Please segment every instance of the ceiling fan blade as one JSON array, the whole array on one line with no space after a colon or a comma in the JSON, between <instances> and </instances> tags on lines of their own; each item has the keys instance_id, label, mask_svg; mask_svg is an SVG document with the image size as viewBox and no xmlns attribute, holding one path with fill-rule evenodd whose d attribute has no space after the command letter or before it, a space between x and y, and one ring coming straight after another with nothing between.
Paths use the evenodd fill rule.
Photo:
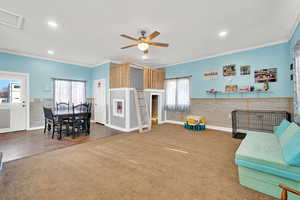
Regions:
<instances>
[{"instance_id":1,"label":"ceiling fan blade","mask_svg":"<svg viewBox=\"0 0 300 200\"><path fill-rule=\"evenodd\" d=\"M123 49L124 49L132 47L137 46L137 44L131 44L133 45L129 45L122 47L120 48Z\"/></svg>"},{"instance_id":2,"label":"ceiling fan blade","mask_svg":"<svg viewBox=\"0 0 300 200\"><path fill-rule=\"evenodd\" d=\"M170 45L166 43L153 42L149 42L148 44L154 46L164 47L168 47Z\"/></svg>"},{"instance_id":3,"label":"ceiling fan blade","mask_svg":"<svg viewBox=\"0 0 300 200\"><path fill-rule=\"evenodd\" d=\"M148 48L147 50L144 51L144 54L150 53L149 52Z\"/></svg>"},{"instance_id":4,"label":"ceiling fan blade","mask_svg":"<svg viewBox=\"0 0 300 200\"><path fill-rule=\"evenodd\" d=\"M149 41L153 39L159 35L161 34L157 31L156 31L154 32L147 37L146 40L147 41Z\"/></svg>"},{"instance_id":5,"label":"ceiling fan blade","mask_svg":"<svg viewBox=\"0 0 300 200\"><path fill-rule=\"evenodd\" d=\"M139 40L130 36L123 34L120 35L120 36L134 41L139 41Z\"/></svg>"}]
</instances>

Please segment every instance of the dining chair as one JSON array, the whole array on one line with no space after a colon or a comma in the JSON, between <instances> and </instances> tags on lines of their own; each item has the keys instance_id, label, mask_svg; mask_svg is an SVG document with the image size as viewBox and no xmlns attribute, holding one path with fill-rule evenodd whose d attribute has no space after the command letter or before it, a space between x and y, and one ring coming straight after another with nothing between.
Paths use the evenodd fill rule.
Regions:
<instances>
[{"instance_id":1,"label":"dining chair","mask_svg":"<svg viewBox=\"0 0 300 200\"><path fill-rule=\"evenodd\" d=\"M281 184L279 184L279 186L282 190L281 196L281 200L288 200L288 193L289 193L300 196L300 191L298 191L285 185Z\"/></svg>"},{"instance_id":2,"label":"dining chair","mask_svg":"<svg viewBox=\"0 0 300 200\"><path fill-rule=\"evenodd\" d=\"M66 123L62 120L57 117L54 116L51 108L49 108L43 107L44 114L45 118L45 122L44 133L45 133L48 126L48 131L52 129L52 140L54 137L56 131L59 134L58 139L62 139L63 137L62 130L64 124L67 128L65 129L68 129L68 124Z\"/></svg>"},{"instance_id":3,"label":"dining chair","mask_svg":"<svg viewBox=\"0 0 300 200\"><path fill-rule=\"evenodd\" d=\"M69 101L68 103L62 102L57 102L56 105L56 109L59 110L68 110L69 112L70 106Z\"/></svg>"},{"instance_id":4,"label":"dining chair","mask_svg":"<svg viewBox=\"0 0 300 200\"><path fill-rule=\"evenodd\" d=\"M76 135L79 135L85 131L87 136L90 132L90 119L89 104L85 103L83 104L79 104L75 106L73 104L72 108L73 112L72 119L70 123L70 125L72 128L72 135L74 139Z\"/></svg>"}]
</instances>

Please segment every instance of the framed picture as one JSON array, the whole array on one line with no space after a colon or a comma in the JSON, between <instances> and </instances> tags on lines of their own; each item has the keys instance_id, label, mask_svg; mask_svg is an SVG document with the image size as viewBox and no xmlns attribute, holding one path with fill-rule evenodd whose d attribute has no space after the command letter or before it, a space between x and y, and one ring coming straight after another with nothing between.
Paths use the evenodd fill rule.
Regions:
<instances>
[{"instance_id":1,"label":"framed picture","mask_svg":"<svg viewBox=\"0 0 300 200\"><path fill-rule=\"evenodd\" d=\"M244 85L246 86L240 86L239 89L240 92L250 92L250 88L249 85Z\"/></svg>"},{"instance_id":2,"label":"framed picture","mask_svg":"<svg viewBox=\"0 0 300 200\"><path fill-rule=\"evenodd\" d=\"M236 72L235 65L225 65L227 66L223 66L223 76L235 76L236 74Z\"/></svg>"},{"instance_id":3,"label":"framed picture","mask_svg":"<svg viewBox=\"0 0 300 200\"><path fill-rule=\"evenodd\" d=\"M256 83L271 82L276 82L277 80L277 68L268 68L270 69L266 69L256 70L255 73L255 81Z\"/></svg>"},{"instance_id":4,"label":"framed picture","mask_svg":"<svg viewBox=\"0 0 300 200\"><path fill-rule=\"evenodd\" d=\"M238 86L239 85L226 85L225 88L225 92L229 92L227 93L233 92L231 93L236 92L237 92Z\"/></svg>"},{"instance_id":5,"label":"framed picture","mask_svg":"<svg viewBox=\"0 0 300 200\"><path fill-rule=\"evenodd\" d=\"M248 66L241 66L240 69L240 75L249 75L250 73L250 65L246 65Z\"/></svg>"},{"instance_id":6,"label":"framed picture","mask_svg":"<svg viewBox=\"0 0 300 200\"><path fill-rule=\"evenodd\" d=\"M124 99L113 99L113 115L119 117L124 117Z\"/></svg>"},{"instance_id":7,"label":"framed picture","mask_svg":"<svg viewBox=\"0 0 300 200\"><path fill-rule=\"evenodd\" d=\"M216 69L212 69L204 71L203 76L203 80L216 80L218 77L218 70Z\"/></svg>"}]
</instances>

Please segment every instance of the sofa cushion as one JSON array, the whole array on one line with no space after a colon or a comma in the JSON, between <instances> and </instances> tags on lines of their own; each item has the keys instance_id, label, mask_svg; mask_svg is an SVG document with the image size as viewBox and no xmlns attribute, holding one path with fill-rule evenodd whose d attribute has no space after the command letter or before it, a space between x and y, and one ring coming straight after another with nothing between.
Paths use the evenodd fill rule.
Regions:
<instances>
[{"instance_id":1,"label":"sofa cushion","mask_svg":"<svg viewBox=\"0 0 300 200\"><path fill-rule=\"evenodd\" d=\"M288 142L288 143L283 146L283 156L285 161L290 165L299 166L300 168L300 150L299 146L300 142L300 134L298 131Z\"/></svg>"},{"instance_id":2,"label":"sofa cushion","mask_svg":"<svg viewBox=\"0 0 300 200\"><path fill-rule=\"evenodd\" d=\"M264 133L248 132L247 136L242 142L236 152L236 159L250 162L270 167L290 171L288 172L300 173L300 167L291 166L286 163L284 159L280 144L277 137L273 134L269 133Z\"/></svg>"},{"instance_id":3,"label":"sofa cushion","mask_svg":"<svg viewBox=\"0 0 300 200\"><path fill-rule=\"evenodd\" d=\"M293 123L292 122L289 126L279 138L279 142L280 142L282 148L289 142L296 133L300 133L300 128L297 124Z\"/></svg>"},{"instance_id":4,"label":"sofa cushion","mask_svg":"<svg viewBox=\"0 0 300 200\"><path fill-rule=\"evenodd\" d=\"M282 121L279 126L276 127L276 131L274 132L277 137L280 137L284 132L290 125L291 124L290 122L286 120L282 120Z\"/></svg>"}]
</instances>

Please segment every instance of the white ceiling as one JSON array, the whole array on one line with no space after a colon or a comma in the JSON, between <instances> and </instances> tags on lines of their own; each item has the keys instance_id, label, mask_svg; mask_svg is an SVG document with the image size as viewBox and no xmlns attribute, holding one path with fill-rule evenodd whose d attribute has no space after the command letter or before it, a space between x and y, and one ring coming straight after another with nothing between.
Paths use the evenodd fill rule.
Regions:
<instances>
[{"instance_id":1,"label":"white ceiling","mask_svg":"<svg viewBox=\"0 0 300 200\"><path fill-rule=\"evenodd\" d=\"M154 0L150 1L132 0L41 0L0 0L0 8L14 12L25 17L25 22L22 30L15 29L0 25L0 48L21 53L55 59L65 62L87 65L95 65L109 60L121 62L127 61L154 66L163 66L198 59L241 49L280 42L288 40L295 25L300 9L300 0ZM170 43L169 48L151 47L146 61L142 59L143 53L135 47L121 51L120 47L132 43L131 41L120 37L121 33L137 37L141 28L151 32L156 30L162 33L154 41ZM53 30L47 26L47 20L55 20L59 25L58 30ZM225 39L218 38L218 33L223 30L228 30L229 34ZM54 55L47 55L48 49L56 51Z\"/></svg>"}]
</instances>

